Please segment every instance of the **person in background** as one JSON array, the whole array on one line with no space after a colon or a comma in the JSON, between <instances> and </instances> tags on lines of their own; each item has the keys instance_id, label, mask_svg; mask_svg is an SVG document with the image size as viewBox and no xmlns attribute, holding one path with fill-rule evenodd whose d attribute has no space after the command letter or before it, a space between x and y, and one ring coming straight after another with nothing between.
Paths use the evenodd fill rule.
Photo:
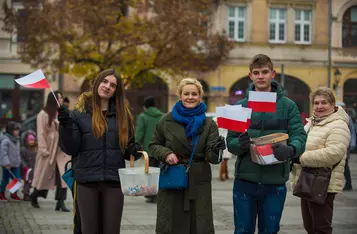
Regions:
<instances>
[{"instance_id":1,"label":"person in background","mask_svg":"<svg viewBox=\"0 0 357 234\"><path fill-rule=\"evenodd\" d=\"M143 145L144 150L149 154L149 166L154 167L159 167L159 162L156 158L152 157L150 152L148 146L154 134L156 125L163 115L163 113L156 107L155 98L151 96L144 98L144 112L140 114L137 118L136 123L136 131L135 136L136 140L139 144ZM153 196L147 196L147 203L156 203L156 195Z\"/></svg>"},{"instance_id":2,"label":"person in background","mask_svg":"<svg viewBox=\"0 0 357 234\"><path fill-rule=\"evenodd\" d=\"M21 158L20 154L19 131L20 127L19 123L13 121L9 121L6 126L6 131L0 137L0 165L2 168L2 179L0 187L0 201L6 201L7 199L5 195L5 189L8 184L10 179L14 179L13 176L20 180L21 179L20 172ZM9 197L17 201L21 199L14 193Z\"/></svg>"},{"instance_id":3,"label":"person in background","mask_svg":"<svg viewBox=\"0 0 357 234\"><path fill-rule=\"evenodd\" d=\"M31 194L31 205L35 208L40 208L38 201L38 197L47 197L48 190L56 188L55 199L57 202L55 208L56 211L70 212L70 211L65 205L64 201L66 200L67 192L67 186L61 177L64 173L64 167L66 163L70 158L63 152L59 146L59 123L57 119L57 111L58 105L56 100L52 93L50 92L47 97L47 101L45 107L40 112L37 117L37 138L38 148L36 156L35 170L32 183L33 191ZM63 104L63 97L61 92L57 91L54 92L60 104Z\"/></svg>"},{"instance_id":4,"label":"person in background","mask_svg":"<svg viewBox=\"0 0 357 234\"><path fill-rule=\"evenodd\" d=\"M63 100L63 106L67 108L68 109L69 109L70 103L68 96L67 98L66 96Z\"/></svg>"},{"instance_id":5,"label":"person in background","mask_svg":"<svg viewBox=\"0 0 357 234\"><path fill-rule=\"evenodd\" d=\"M297 104L297 106L299 110L303 125L305 126L307 122L308 114L304 112L301 104L299 104L301 103Z\"/></svg>"},{"instance_id":6,"label":"person in background","mask_svg":"<svg viewBox=\"0 0 357 234\"><path fill-rule=\"evenodd\" d=\"M351 138L349 147L347 150L347 154L345 167L344 172L345 182L344 191L348 191L352 190L352 182L350 169L349 164L351 153L356 147L356 130L353 121L351 117L349 117L349 119L348 126L351 134ZM346 106L344 102L336 102L336 106L340 106L341 107L347 112L347 110Z\"/></svg>"},{"instance_id":7,"label":"person in background","mask_svg":"<svg viewBox=\"0 0 357 234\"><path fill-rule=\"evenodd\" d=\"M33 177L33 173L35 165L36 156L37 150L37 145L36 134L33 130L29 130L21 134L21 145L20 152L22 160L22 165L24 172L24 181L25 183L23 189L24 197L24 201L31 201L30 193L31 185Z\"/></svg>"},{"instance_id":8,"label":"person in background","mask_svg":"<svg viewBox=\"0 0 357 234\"><path fill-rule=\"evenodd\" d=\"M212 174L210 163L215 164L220 164L219 151L226 148L225 138L219 136L217 124L211 119L206 119L206 105L202 102L203 90L201 83L197 79L189 78L185 78L178 83L178 94L180 99L174 106L171 112L168 113L157 123L155 133L149 145L151 155L161 162L170 165L183 164L187 165L193 151L193 158L188 172L189 184L187 189L173 190L169 190L159 189L157 200L157 210L156 233L161 234L214 234L212 202L212 188L211 186Z\"/></svg>"},{"instance_id":9,"label":"person in background","mask_svg":"<svg viewBox=\"0 0 357 234\"><path fill-rule=\"evenodd\" d=\"M58 118L60 122L60 139L61 147L67 154L72 156L72 166L74 178L76 182L76 192L75 196L78 204L81 221L81 231L85 234L119 234L120 230L124 201L124 196L122 192L118 170L125 167L125 160L130 160L130 155L132 155L138 160L142 155L138 151L142 150L141 146L135 142L134 129L131 113L125 105L124 100L124 89L121 77L116 72L114 69L107 69L100 72L93 81L93 85L91 91L84 93L80 96L74 110L70 112L63 106L59 108L59 113Z\"/></svg>"},{"instance_id":10,"label":"person in background","mask_svg":"<svg viewBox=\"0 0 357 234\"><path fill-rule=\"evenodd\" d=\"M295 187L303 167L322 168L331 168L332 170L325 203L321 205L301 198L301 211L305 230L309 234L321 233L326 234L333 234L332 222L335 195L342 192L344 184L344 176L345 158L350 142L350 132L348 127L349 117L342 107L336 106L336 101L332 90L326 87L320 87L310 94L311 102L313 106L313 115L305 126L305 130L308 136L306 144L306 150L299 158L298 162L294 162L292 173L292 186Z\"/></svg>"}]
</instances>

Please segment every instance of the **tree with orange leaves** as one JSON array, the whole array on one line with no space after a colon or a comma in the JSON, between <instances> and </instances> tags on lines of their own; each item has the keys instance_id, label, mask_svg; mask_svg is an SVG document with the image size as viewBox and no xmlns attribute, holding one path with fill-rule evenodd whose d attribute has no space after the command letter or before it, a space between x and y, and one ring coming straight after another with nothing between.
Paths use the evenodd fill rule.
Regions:
<instances>
[{"instance_id":1,"label":"tree with orange leaves","mask_svg":"<svg viewBox=\"0 0 357 234\"><path fill-rule=\"evenodd\" d=\"M214 69L225 60L232 46L223 31L219 32L214 32L211 27L216 6L213 0L65 0L24 0L21 11L15 11L4 2L3 8L5 12L3 31L17 34L20 39L18 53L23 62L30 64L33 68L54 68L73 75L90 78L99 71L113 66L121 73L128 84L142 83L150 78L150 74L158 75L162 73L175 75L187 72L204 72Z\"/></svg>"}]
</instances>

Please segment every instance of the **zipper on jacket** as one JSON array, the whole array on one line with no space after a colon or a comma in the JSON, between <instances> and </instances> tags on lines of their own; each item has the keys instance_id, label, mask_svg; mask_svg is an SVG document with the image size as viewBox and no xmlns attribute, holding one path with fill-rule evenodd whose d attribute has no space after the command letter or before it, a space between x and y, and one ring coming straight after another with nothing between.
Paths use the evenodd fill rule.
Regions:
<instances>
[{"instance_id":1,"label":"zipper on jacket","mask_svg":"<svg viewBox=\"0 0 357 234\"><path fill-rule=\"evenodd\" d=\"M264 126L265 118L265 114L263 111L262 115L262 119L261 117L262 121L261 128L261 132L260 136L264 136ZM261 171L261 167L259 167L259 184L261 184L262 178Z\"/></svg>"},{"instance_id":2,"label":"zipper on jacket","mask_svg":"<svg viewBox=\"0 0 357 234\"><path fill-rule=\"evenodd\" d=\"M104 150L103 157L104 155L103 164L103 174L102 181L105 181L105 173L107 168L106 167L107 161L106 163L107 159L106 144L106 133L104 133L103 138L103 146Z\"/></svg>"}]
</instances>

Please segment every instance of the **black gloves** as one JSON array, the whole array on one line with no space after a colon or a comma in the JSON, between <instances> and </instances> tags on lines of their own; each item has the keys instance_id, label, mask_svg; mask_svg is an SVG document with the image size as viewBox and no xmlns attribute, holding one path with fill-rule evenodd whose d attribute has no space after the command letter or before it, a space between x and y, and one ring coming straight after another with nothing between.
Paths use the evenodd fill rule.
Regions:
<instances>
[{"instance_id":1,"label":"black gloves","mask_svg":"<svg viewBox=\"0 0 357 234\"><path fill-rule=\"evenodd\" d=\"M70 114L67 108L66 108L62 106L58 109L58 120L62 126L70 126L72 124L72 120L70 116Z\"/></svg>"},{"instance_id":2,"label":"black gloves","mask_svg":"<svg viewBox=\"0 0 357 234\"><path fill-rule=\"evenodd\" d=\"M220 150L225 150L226 148L226 142L224 137L220 136L219 137L216 143L213 147L212 149L214 153L218 154Z\"/></svg>"},{"instance_id":3,"label":"black gloves","mask_svg":"<svg viewBox=\"0 0 357 234\"><path fill-rule=\"evenodd\" d=\"M273 152L276 159L280 161L287 161L287 160L292 158L293 157L295 153L295 149L291 146L282 144L276 144L272 146Z\"/></svg>"},{"instance_id":4,"label":"black gloves","mask_svg":"<svg viewBox=\"0 0 357 234\"><path fill-rule=\"evenodd\" d=\"M138 159L142 156L142 153L137 152L139 151L143 151L143 148L139 143L135 142L135 138L131 137L128 142L128 146L126 152L126 157L124 157L128 160L130 160L130 155L133 155L136 161Z\"/></svg>"},{"instance_id":5,"label":"black gloves","mask_svg":"<svg viewBox=\"0 0 357 234\"><path fill-rule=\"evenodd\" d=\"M239 137L238 136L239 142L240 147L244 150L248 150L249 149L251 144L253 143L248 133L249 132L244 132L246 133L242 133Z\"/></svg>"}]
</instances>

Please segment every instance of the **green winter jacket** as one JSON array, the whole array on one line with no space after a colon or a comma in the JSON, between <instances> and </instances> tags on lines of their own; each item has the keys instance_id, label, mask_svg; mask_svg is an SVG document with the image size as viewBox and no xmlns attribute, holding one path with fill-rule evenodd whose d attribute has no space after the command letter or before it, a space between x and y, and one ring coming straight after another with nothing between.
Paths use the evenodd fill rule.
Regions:
<instances>
[{"instance_id":1,"label":"green winter jacket","mask_svg":"<svg viewBox=\"0 0 357 234\"><path fill-rule=\"evenodd\" d=\"M149 155L151 155L149 151L148 146L154 134L156 125L159 121L162 118L163 114L158 108L154 107L150 107L142 113L137 117L136 124L136 131L135 138L137 142L143 146L144 151L148 152Z\"/></svg>"},{"instance_id":2,"label":"green winter jacket","mask_svg":"<svg viewBox=\"0 0 357 234\"><path fill-rule=\"evenodd\" d=\"M301 155L305 150L305 145L307 136L303 126L302 120L296 105L292 100L285 96L282 87L274 80L271 85L272 87L272 92L277 92L277 102L276 113L270 113L254 112L252 113L250 126L248 132L251 138L259 137L275 133L287 133L289 136L288 145L295 147L295 157ZM285 184L289 177L290 167L290 162L272 165L260 165L252 162L249 149L245 151L240 147L238 137L240 133L229 131L227 137L227 147L230 152L238 156L235 165L235 174L236 178L256 183L280 185ZM248 98L249 92L247 92L247 97L235 103L239 105L240 103L243 107L247 107L248 103ZM248 90L251 91L255 90L253 83Z\"/></svg>"}]
</instances>

